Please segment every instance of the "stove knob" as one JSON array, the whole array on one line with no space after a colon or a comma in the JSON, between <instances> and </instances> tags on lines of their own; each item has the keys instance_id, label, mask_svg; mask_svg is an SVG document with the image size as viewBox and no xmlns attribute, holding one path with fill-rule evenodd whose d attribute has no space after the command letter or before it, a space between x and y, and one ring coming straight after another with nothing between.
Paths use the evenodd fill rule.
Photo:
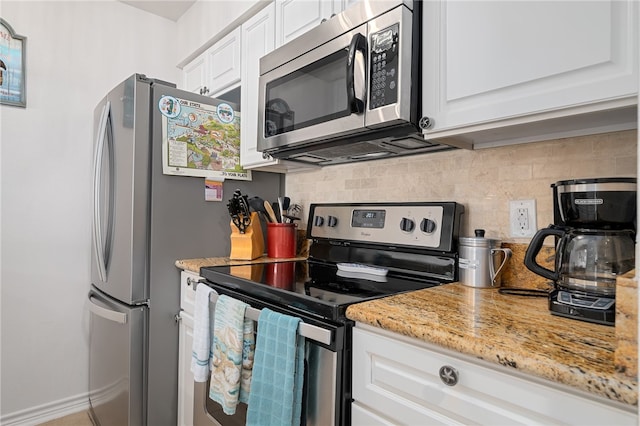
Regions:
<instances>
[{"instance_id":1,"label":"stove knob","mask_svg":"<svg viewBox=\"0 0 640 426\"><path fill-rule=\"evenodd\" d=\"M321 216L315 216L314 221L314 225L320 227L324 225L324 218Z\"/></svg>"},{"instance_id":2,"label":"stove knob","mask_svg":"<svg viewBox=\"0 0 640 426\"><path fill-rule=\"evenodd\" d=\"M425 233L432 233L434 232L436 228L436 224L433 220L425 218L421 221L420 227L421 231Z\"/></svg>"},{"instance_id":3,"label":"stove knob","mask_svg":"<svg viewBox=\"0 0 640 426\"><path fill-rule=\"evenodd\" d=\"M415 224L414 220L404 217L401 221L400 225L400 229L405 232L411 232L415 229Z\"/></svg>"},{"instance_id":4,"label":"stove knob","mask_svg":"<svg viewBox=\"0 0 640 426\"><path fill-rule=\"evenodd\" d=\"M334 227L336 226L338 221L336 217L332 216L328 216L328 221L327 225L330 227Z\"/></svg>"}]
</instances>

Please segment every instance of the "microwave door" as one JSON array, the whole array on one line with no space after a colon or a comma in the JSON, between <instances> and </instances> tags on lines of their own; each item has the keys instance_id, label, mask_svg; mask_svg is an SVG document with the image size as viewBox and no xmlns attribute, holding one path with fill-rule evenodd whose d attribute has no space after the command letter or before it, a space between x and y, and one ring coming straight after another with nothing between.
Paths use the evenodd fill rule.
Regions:
<instances>
[{"instance_id":1,"label":"microwave door","mask_svg":"<svg viewBox=\"0 0 640 426\"><path fill-rule=\"evenodd\" d=\"M418 105L411 105L420 99L418 91L417 78L412 78L412 73L419 73L418 60L412 60L413 43L415 39L411 11L405 7L398 7L369 22L369 47L371 54L369 69L369 99L365 125L370 128L374 128L395 122L413 122L417 117L412 120L411 113L417 110Z\"/></svg>"},{"instance_id":2,"label":"microwave door","mask_svg":"<svg viewBox=\"0 0 640 426\"><path fill-rule=\"evenodd\" d=\"M366 39L366 25L362 25L292 60L260 77L260 103L264 108L260 115L259 128L258 149L262 151L286 146L295 147L302 144L329 137L338 137L352 134L364 126L364 110L366 102L365 88L366 72L366 43L361 42Z\"/></svg>"}]
</instances>

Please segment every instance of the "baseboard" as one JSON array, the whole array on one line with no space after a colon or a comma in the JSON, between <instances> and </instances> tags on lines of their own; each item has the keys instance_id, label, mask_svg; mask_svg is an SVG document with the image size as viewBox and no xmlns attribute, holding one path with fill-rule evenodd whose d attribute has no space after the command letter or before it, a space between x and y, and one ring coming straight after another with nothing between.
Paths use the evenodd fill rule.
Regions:
<instances>
[{"instance_id":1,"label":"baseboard","mask_svg":"<svg viewBox=\"0 0 640 426\"><path fill-rule=\"evenodd\" d=\"M35 425L82 411L89 409L89 398L88 393L78 395L74 396L22 410L13 413L3 414L0 418L0 425L5 426L31 426Z\"/></svg>"}]
</instances>

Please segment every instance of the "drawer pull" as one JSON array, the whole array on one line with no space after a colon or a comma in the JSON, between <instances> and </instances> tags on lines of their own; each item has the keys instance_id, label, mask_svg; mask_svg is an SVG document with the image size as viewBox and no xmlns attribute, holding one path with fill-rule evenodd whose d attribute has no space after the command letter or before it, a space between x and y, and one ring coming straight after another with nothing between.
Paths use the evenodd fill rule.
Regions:
<instances>
[{"instance_id":1,"label":"drawer pull","mask_svg":"<svg viewBox=\"0 0 640 426\"><path fill-rule=\"evenodd\" d=\"M450 386L454 386L458 383L459 377L458 371L454 368L450 366L446 365L440 368L439 372L439 376L441 380L445 385Z\"/></svg>"}]
</instances>

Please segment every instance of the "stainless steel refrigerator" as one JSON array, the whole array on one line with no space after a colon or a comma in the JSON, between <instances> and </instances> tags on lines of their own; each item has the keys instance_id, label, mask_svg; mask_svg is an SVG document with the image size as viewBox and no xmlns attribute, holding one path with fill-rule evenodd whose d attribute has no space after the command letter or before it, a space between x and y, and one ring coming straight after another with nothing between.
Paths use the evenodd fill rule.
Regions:
<instances>
[{"instance_id":1,"label":"stainless steel refrigerator","mask_svg":"<svg viewBox=\"0 0 640 426\"><path fill-rule=\"evenodd\" d=\"M143 425L175 425L177 420L178 328L175 317L179 310L179 270L174 266L177 259L222 256L228 256L230 248L230 219L226 204L235 190L273 200L281 193L284 182L279 174L253 172L251 181L229 180L224 181L222 201L205 201L204 178L163 174L162 116L159 106L160 99L166 97L214 105L221 101L176 89L174 85L135 74L108 93L95 109L94 199L91 280L87 304L90 315L89 388L91 416L97 424L104 426Z\"/></svg>"}]
</instances>

